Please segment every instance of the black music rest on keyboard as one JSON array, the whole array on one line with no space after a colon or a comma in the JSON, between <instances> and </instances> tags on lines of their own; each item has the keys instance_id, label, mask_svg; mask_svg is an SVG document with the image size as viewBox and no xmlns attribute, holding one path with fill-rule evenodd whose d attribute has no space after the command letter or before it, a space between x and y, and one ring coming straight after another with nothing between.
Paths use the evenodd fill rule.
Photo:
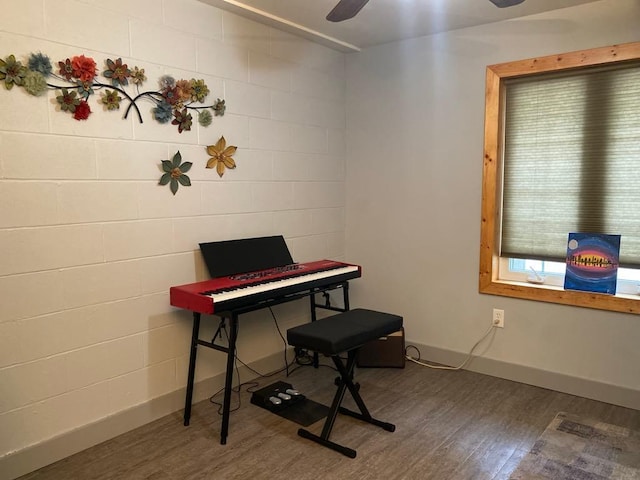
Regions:
<instances>
[{"instance_id":1,"label":"black music rest on keyboard","mask_svg":"<svg viewBox=\"0 0 640 480\"><path fill-rule=\"evenodd\" d=\"M198 244L211 278L221 277L250 272L262 271L278 267L284 267L294 263L283 236L271 236L202 243Z\"/></svg>"}]
</instances>

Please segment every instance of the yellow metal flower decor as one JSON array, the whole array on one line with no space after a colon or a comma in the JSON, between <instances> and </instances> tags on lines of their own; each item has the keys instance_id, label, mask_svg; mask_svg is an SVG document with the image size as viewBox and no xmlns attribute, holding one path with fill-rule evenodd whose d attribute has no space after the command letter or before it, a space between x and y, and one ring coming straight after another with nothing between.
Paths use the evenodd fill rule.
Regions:
<instances>
[{"instance_id":1,"label":"yellow metal flower decor","mask_svg":"<svg viewBox=\"0 0 640 480\"><path fill-rule=\"evenodd\" d=\"M207 147L207 153L212 156L207 163L206 168L215 168L219 176L222 177L226 168L235 169L236 165L232 155L234 155L237 149L237 146L226 146L226 141L223 135L215 145L211 145Z\"/></svg>"}]
</instances>

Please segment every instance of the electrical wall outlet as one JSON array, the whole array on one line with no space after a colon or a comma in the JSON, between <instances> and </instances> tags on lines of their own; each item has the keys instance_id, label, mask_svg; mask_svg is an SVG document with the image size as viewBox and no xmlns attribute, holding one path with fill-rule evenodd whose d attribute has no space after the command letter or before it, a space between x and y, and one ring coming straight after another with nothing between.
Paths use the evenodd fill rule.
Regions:
<instances>
[{"instance_id":1,"label":"electrical wall outlet","mask_svg":"<svg viewBox=\"0 0 640 480\"><path fill-rule=\"evenodd\" d=\"M500 328L504 328L504 310L502 309L498 309L494 308L493 311L493 321L492 319L493 326Z\"/></svg>"}]
</instances>

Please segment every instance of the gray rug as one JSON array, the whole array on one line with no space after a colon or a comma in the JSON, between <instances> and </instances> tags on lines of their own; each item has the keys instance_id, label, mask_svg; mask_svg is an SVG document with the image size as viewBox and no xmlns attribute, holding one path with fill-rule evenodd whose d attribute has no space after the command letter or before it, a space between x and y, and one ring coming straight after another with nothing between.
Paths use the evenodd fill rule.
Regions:
<instances>
[{"instance_id":1,"label":"gray rug","mask_svg":"<svg viewBox=\"0 0 640 480\"><path fill-rule=\"evenodd\" d=\"M545 430L511 476L510 480L533 480L542 479L567 480L640 480L640 432L617 426L565 413L559 413Z\"/></svg>"}]
</instances>

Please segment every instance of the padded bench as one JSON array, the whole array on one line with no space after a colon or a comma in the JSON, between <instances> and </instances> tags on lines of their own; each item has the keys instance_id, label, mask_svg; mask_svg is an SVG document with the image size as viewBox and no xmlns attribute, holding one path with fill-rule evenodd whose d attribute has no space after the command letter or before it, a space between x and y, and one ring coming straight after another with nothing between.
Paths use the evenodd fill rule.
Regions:
<instances>
[{"instance_id":1,"label":"padded bench","mask_svg":"<svg viewBox=\"0 0 640 480\"><path fill-rule=\"evenodd\" d=\"M331 357L340 375L337 389L320 437L302 428L297 431L299 435L352 458L356 458L356 451L331 441L329 437L338 413L342 413L375 425L393 433L395 425L375 419L371 416L365 405L353 380L353 372L358 350L363 344L398 331L403 325L403 318L397 315L364 309L355 309L292 328L287 331L287 340L291 346L308 350ZM359 413L340 406L347 388L361 412ZM347 353L346 365L340 355Z\"/></svg>"}]
</instances>

